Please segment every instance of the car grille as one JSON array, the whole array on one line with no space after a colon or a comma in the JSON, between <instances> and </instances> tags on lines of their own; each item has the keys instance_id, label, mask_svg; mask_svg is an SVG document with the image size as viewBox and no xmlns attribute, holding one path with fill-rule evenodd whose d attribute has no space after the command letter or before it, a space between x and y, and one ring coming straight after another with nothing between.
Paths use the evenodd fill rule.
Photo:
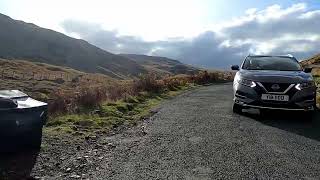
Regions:
<instances>
[{"instance_id":1,"label":"car grille","mask_svg":"<svg viewBox=\"0 0 320 180\"><path fill-rule=\"evenodd\" d=\"M292 84L286 83L267 83L261 82L261 83L268 92L283 92L287 90L287 88ZM274 86L278 86L279 89L277 89L271 88Z\"/></svg>"}]
</instances>

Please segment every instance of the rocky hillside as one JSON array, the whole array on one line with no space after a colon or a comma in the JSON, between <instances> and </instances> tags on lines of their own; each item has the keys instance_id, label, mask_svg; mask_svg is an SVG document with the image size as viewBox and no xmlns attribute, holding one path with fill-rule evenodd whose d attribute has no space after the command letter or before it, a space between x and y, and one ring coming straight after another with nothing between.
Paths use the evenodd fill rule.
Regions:
<instances>
[{"instance_id":1,"label":"rocky hillside","mask_svg":"<svg viewBox=\"0 0 320 180\"><path fill-rule=\"evenodd\" d=\"M164 57L152 56L133 54L120 54L120 55L128 58L135 61L136 62L141 65L150 72L155 73L166 75L167 74L174 74L172 75L181 74L194 74L200 71L196 68L182 63L176 60L171 59Z\"/></svg>"},{"instance_id":2,"label":"rocky hillside","mask_svg":"<svg viewBox=\"0 0 320 180\"><path fill-rule=\"evenodd\" d=\"M319 66L320 69L320 54L314 56L309 59L308 59L301 61L301 64L304 66Z\"/></svg>"},{"instance_id":3,"label":"rocky hillside","mask_svg":"<svg viewBox=\"0 0 320 180\"><path fill-rule=\"evenodd\" d=\"M86 72L97 72L116 78L124 79L133 76L137 76L141 73L145 73L146 71L144 67L133 61L123 56L116 55L103 50L83 40L75 39L54 31L36 26L36 25L12 19L5 15L0 14L0 57L7 59L22 59L26 60L46 63L56 65L69 67Z\"/></svg>"}]
</instances>

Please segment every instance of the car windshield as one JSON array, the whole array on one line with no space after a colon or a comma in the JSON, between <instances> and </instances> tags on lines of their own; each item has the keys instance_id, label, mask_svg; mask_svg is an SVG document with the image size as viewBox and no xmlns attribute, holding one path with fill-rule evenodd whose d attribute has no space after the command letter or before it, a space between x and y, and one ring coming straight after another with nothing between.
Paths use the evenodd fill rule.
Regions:
<instances>
[{"instance_id":1,"label":"car windshield","mask_svg":"<svg viewBox=\"0 0 320 180\"><path fill-rule=\"evenodd\" d=\"M289 57L247 57L243 65L243 69L250 70L265 70L284 71L301 71L301 67L299 63L294 59Z\"/></svg>"}]
</instances>

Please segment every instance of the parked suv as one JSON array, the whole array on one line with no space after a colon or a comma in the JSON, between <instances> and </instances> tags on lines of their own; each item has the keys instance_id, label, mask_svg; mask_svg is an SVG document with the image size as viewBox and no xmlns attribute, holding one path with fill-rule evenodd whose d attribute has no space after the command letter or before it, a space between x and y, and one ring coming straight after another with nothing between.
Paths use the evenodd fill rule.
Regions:
<instances>
[{"instance_id":1,"label":"parked suv","mask_svg":"<svg viewBox=\"0 0 320 180\"><path fill-rule=\"evenodd\" d=\"M311 72L312 68L307 68L303 69L297 59L290 55L284 56L270 56L250 55L245 58L240 68L238 65L234 65L230 68L233 70L238 70L234 79L233 87L234 93L234 100L233 111L236 113L241 113L243 108L252 108L278 110L303 111L314 111L316 107L316 87Z\"/></svg>"}]
</instances>

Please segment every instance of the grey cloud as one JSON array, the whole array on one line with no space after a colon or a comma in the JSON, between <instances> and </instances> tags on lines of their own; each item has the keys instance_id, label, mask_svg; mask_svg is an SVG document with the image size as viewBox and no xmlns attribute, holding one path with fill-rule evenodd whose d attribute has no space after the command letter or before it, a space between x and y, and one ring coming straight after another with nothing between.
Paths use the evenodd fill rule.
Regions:
<instances>
[{"instance_id":1,"label":"grey cloud","mask_svg":"<svg viewBox=\"0 0 320 180\"><path fill-rule=\"evenodd\" d=\"M237 63L242 57L237 54L240 52L246 51L247 47L243 46L244 47L236 47L230 48L220 47L220 45L224 39L220 39L214 32L207 31L209 32L202 33L191 41L181 42L181 44L175 47L176 51L180 52L179 59L183 60L188 63L193 64L203 65L208 67L217 68L224 68L234 63Z\"/></svg>"},{"instance_id":2,"label":"grey cloud","mask_svg":"<svg viewBox=\"0 0 320 180\"><path fill-rule=\"evenodd\" d=\"M144 54L148 53L151 47L152 47L152 43L146 42L139 38L132 36L118 36L118 31L111 31L105 30L97 24L90 23L79 21L71 20L67 20L62 23L62 27L64 28L67 33L75 33L79 35L82 39L86 40L95 45L101 48L114 53L140 53Z\"/></svg>"},{"instance_id":3,"label":"grey cloud","mask_svg":"<svg viewBox=\"0 0 320 180\"><path fill-rule=\"evenodd\" d=\"M278 12L283 12L290 8L293 10L285 15L267 19L272 13L262 10L237 20L240 21L234 25L228 27L222 28L221 33L232 42L239 42L252 41L251 50L259 52L259 44L268 42L275 47L269 53L278 54L284 54L291 53L300 59L306 58L316 53L319 53L320 29L316 27L320 27L320 10L313 11L309 11L305 8L297 8L295 11L293 6L286 9L279 9ZM315 37L315 40L311 40L310 37Z\"/></svg>"},{"instance_id":4,"label":"grey cloud","mask_svg":"<svg viewBox=\"0 0 320 180\"><path fill-rule=\"evenodd\" d=\"M272 52L272 53L279 54L288 54L286 53L292 54L299 59L304 59L316 54L318 54L320 51L319 46L320 48L320 41L300 40L292 40L288 41L283 41L277 44L277 48L275 48ZM307 49L302 49L306 46Z\"/></svg>"},{"instance_id":5,"label":"grey cloud","mask_svg":"<svg viewBox=\"0 0 320 180\"><path fill-rule=\"evenodd\" d=\"M288 12L284 15L274 18L268 19L263 17L268 17L267 11L254 12L255 14L248 14L241 18L246 20L235 25L222 28L219 33L212 31L203 32L192 39L173 38L168 40L148 42L140 38L133 36L119 36L117 31L110 31L103 29L100 25L79 21L71 20L67 20L61 24L66 32L79 34L81 38L101 48L114 53L127 53L144 54L162 56L177 59L185 63L212 68L226 68L232 64L239 63L249 52L263 52L268 50L261 46L261 43L269 44L273 46L268 53L277 54L285 54L289 53L293 54L299 58L306 58L318 52L319 43L320 39L314 40L298 37L304 35L320 36L320 14L318 11L310 12L301 8L295 11L292 6L289 12L288 9L279 9L280 12ZM292 35L291 39L284 39L284 35ZM229 45L221 45L226 41L230 42Z\"/></svg>"},{"instance_id":6,"label":"grey cloud","mask_svg":"<svg viewBox=\"0 0 320 180\"><path fill-rule=\"evenodd\" d=\"M243 48L222 48L218 46L224 41L216 35L216 33L209 31L203 33L191 40L178 38L165 41L146 42L139 38L132 36L118 36L117 32L104 30L96 24L91 24L79 21L67 20L62 25L67 33L77 33L84 39L97 46L113 53L126 53L147 54L151 55L164 56L180 60L185 63L202 66L217 68L224 68L240 58L240 56L235 54L246 49Z\"/></svg>"},{"instance_id":7,"label":"grey cloud","mask_svg":"<svg viewBox=\"0 0 320 180\"><path fill-rule=\"evenodd\" d=\"M229 38L234 39L248 39L248 38L252 39L263 40L267 39L280 37L286 34L293 34L297 35L306 34L320 34L320 29L316 27L320 27L320 13L308 18L302 18L300 14L287 15L278 19L272 19L265 22L260 22L257 18L237 26L233 26L225 29L223 31Z\"/></svg>"}]
</instances>

